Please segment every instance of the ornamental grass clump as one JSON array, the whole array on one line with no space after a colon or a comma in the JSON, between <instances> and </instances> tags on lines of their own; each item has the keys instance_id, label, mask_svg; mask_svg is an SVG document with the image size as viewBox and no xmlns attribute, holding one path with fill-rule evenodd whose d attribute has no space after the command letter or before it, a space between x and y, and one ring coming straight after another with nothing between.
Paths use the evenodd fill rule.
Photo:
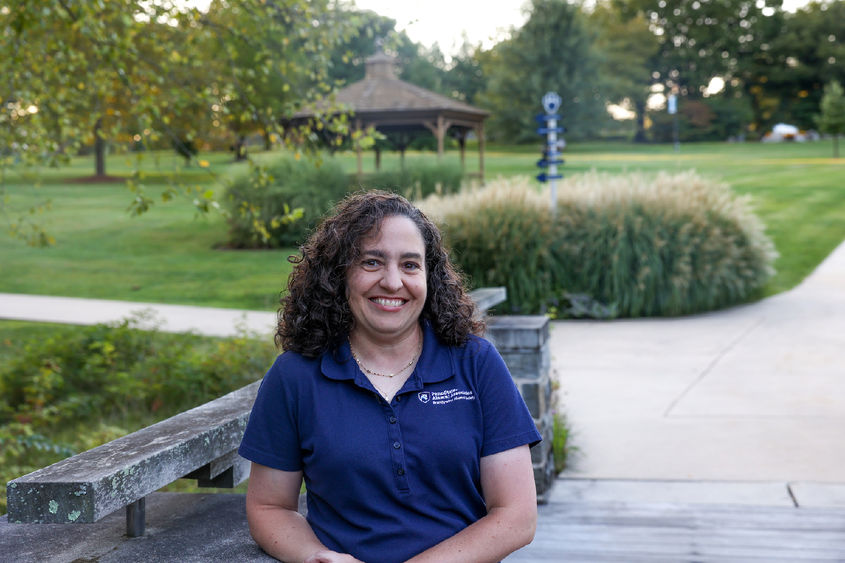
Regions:
<instances>
[{"instance_id":1,"label":"ornamental grass clump","mask_svg":"<svg viewBox=\"0 0 845 563\"><path fill-rule=\"evenodd\" d=\"M556 218L550 218L548 194L537 194L536 184L529 179L499 180L459 196L428 199L425 206L443 227L457 259L475 285L507 285L511 310L530 313L548 310L563 315L628 317L678 315L724 307L750 299L773 273L772 263L777 254L760 221L752 212L747 197L739 197L724 185L689 172L674 174L661 173L654 176L639 174L612 175L593 173L571 177L559 184Z\"/></svg>"},{"instance_id":2,"label":"ornamental grass clump","mask_svg":"<svg viewBox=\"0 0 845 563\"><path fill-rule=\"evenodd\" d=\"M562 270L566 265L554 256L550 242L556 238L554 224L546 201L524 179L497 179L483 188L471 187L455 195L432 196L419 203L422 210L438 223L453 254L453 258L469 278L473 287L494 286L507 286L508 300L503 307L513 312L543 311L561 288L557 285L564 276Z\"/></svg>"}]
</instances>

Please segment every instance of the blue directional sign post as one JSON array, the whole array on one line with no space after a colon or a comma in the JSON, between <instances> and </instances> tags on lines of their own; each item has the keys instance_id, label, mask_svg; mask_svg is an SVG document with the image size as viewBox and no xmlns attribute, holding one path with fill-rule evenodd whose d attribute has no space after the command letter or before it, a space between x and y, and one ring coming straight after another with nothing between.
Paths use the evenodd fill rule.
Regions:
<instances>
[{"instance_id":1,"label":"blue directional sign post","mask_svg":"<svg viewBox=\"0 0 845 563\"><path fill-rule=\"evenodd\" d=\"M542 104L546 114L539 114L536 119L541 125L537 130L538 134L546 136L546 144L542 153L542 159L537 162L537 166L546 170L536 176L541 183L549 182L551 202L550 201L552 215L556 214L557 198L556 180L562 179L563 175L558 173L558 166L564 162L558 149L562 139L558 140L558 134L564 132L564 128L557 125L561 116L557 113L561 104L561 98L557 93L549 91L542 97Z\"/></svg>"},{"instance_id":2,"label":"blue directional sign post","mask_svg":"<svg viewBox=\"0 0 845 563\"><path fill-rule=\"evenodd\" d=\"M667 98L667 109L669 114L673 116L673 132L674 148L675 152L679 152L680 148L678 123L677 106L677 94L671 93Z\"/></svg>"}]
</instances>

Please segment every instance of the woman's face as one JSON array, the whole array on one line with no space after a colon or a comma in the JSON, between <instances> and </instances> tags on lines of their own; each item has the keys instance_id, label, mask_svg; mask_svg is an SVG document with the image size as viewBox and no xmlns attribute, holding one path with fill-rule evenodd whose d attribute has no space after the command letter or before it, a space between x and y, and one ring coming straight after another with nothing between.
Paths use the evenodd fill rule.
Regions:
<instances>
[{"instance_id":1,"label":"woman's face","mask_svg":"<svg viewBox=\"0 0 845 563\"><path fill-rule=\"evenodd\" d=\"M355 320L352 331L356 336L383 342L393 342L409 335L415 330L426 300L427 292L425 261L425 245L420 231L412 220L404 216L390 216L383 220L379 229L373 236L365 237L361 243L360 255L347 271L347 292L350 308Z\"/></svg>"}]
</instances>

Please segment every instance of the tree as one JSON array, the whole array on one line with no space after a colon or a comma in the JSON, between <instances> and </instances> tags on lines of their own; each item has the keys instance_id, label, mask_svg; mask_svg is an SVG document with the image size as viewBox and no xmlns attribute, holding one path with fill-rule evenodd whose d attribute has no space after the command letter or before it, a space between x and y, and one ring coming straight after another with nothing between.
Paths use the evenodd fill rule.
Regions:
<instances>
[{"instance_id":1,"label":"tree","mask_svg":"<svg viewBox=\"0 0 845 563\"><path fill-rule=\"evenodd\" d=\"M355 17L337 17L329 8L329 0L213 0L207 12L180 8L183 3L140 0L98 0L30 2L26 0L13 0L0 6L0 72L5 86L0 113L0 146L7 147L3 162L47 162L71 155L85 145L95 145L96 175L105 175L105 143L135 140L150 145L192 141L200 132L231 129L239 136L258 129L269 135L280 127L280 118L293 113L298 105L321 96L329 89L325 81L331 47L354 31ZM132 209L141 213L153 202L139 191ZM208 208L210 197L192 197L200 209Z\"/></svg>"},{"instance_id":2,"label":"tree","mask_svg":"<svg viewBox=\"0 0 845 563\"><path fill-rule=\"evenodd\" d=\"M646 141L645 128L646 105L650 92L650 87L654 81L652 73L660 46L656 36L652 34L648 22L641 13L625 15L612 3L606 2L597 4L588 15L588 21L598 34L596 45L599 51L601 86L601 90L607 102L627 104L635 114L636 123L634 141L641 142Z\"/></svg>"},{"instance_id":3,"label":"tree","mask_svg":"<svg viewBox=\"0 0 845 563\"><path fill-rule=\"evenodd\" d=\"M363 79L365 74L365 62L368 57L374 54L379 47L392 47L396 35L395 26L396 21L368 10L349 12L356 17L358 22L356 32L334 46L331 54L328 78L336 87L342 87Z\"/></svg>"},{"instance_id":4,"label":"tree","mask_svg":"<svg viewBox=\"0 0 845 563\"><path fill-rule=\"evenodd\" d=\"M475 104L478 94L486 88L487 78L483 70L483 64L484 52L480 45L472 45L465 37L462 45L456 55L452 57L452 61L443 78L444 88L450 97L464 101L470 104Z\"/></svg>"},{"instance_id":5,"label":"tree","mask_svg":"<svg viewBox=\"0 0 845 563\"><path fill-rule=\"evenodd\" d=\"M528 7L530 13L527 21L511 38L495 46L483 68L488 80L487 89L479 97L479 104L492 112L489 129L491 138L515 142L537 141L535 115L542 111L540 100L546 91L556 90L562 98L562 122L572 136L590 136L607 115L599 89L594 34L589 31L578 7L561 0L532 0Z\"/></svg>"},{"instance_id":6,"label":"tree","mask_svg":"<svg viewBox=\"0 0 845 563\"><path fill-rule=\"evenodd\" d=\"M635 13L642 13L648 20L660 44L659 67L654 69L667 87L676 89L680 95L695 98L702 97L711 79L717 76L730 78L741 54L754 50L758 40L754 31L760 19L768 17L779 11L782 0L695 0L617 0L624 10Z\"/></svg>"},{"instance_id":7,"label":"tree","mask_svg":"<svg viewBox=\"0 0 845 563\"><path fill-rule=\"evenodd\" d=\"M839 158L839 150L838 141L839 135L845 134L845 94L841 85L839 82L834 81L826 86L822 100L820 105L821 113L817 118L819 129L823 132L833 135L834 143L834 158Z\"/></svg>"},{"instance_id":8,"label":"tree","mask_svg":"<svg viewBox=\"0 0 845 563\"><path fill-rule=\"evenodd\" d=\"M833 81L845 82L845 44L842 40L845 35L845 1L824 3L811 3L793 13L782 13L781 21L768 30L766 39L744 79L759 111L760 127L767 128L778 122L787 122L806 129L814 127L825 85Z\"/></svg>"}]
</instances>

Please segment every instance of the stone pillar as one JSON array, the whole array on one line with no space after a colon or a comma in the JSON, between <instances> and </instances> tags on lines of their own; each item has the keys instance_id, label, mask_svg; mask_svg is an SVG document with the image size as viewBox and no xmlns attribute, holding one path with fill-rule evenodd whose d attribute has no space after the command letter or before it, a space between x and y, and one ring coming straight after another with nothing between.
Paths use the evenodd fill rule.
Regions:
<instances>
[{"instance_id":1,"label":"stone pillar","mask_svg":"<svg viewBox=\"0 0 845 563\"><path fill-rule=\"evenodd\" d=\"M494 316L489 319L487 337L492 341L503 358L515 381L543 438L543 442L531 449L538 502L543 503L547 502L555 476L553 452L553 418L552 389L550 375L549 324L547 316Z\"/></svg>"}]
</instances>

